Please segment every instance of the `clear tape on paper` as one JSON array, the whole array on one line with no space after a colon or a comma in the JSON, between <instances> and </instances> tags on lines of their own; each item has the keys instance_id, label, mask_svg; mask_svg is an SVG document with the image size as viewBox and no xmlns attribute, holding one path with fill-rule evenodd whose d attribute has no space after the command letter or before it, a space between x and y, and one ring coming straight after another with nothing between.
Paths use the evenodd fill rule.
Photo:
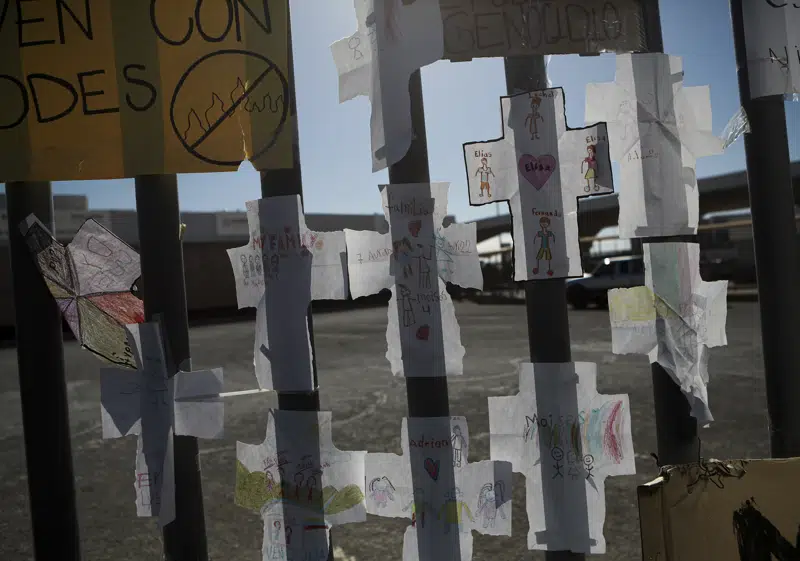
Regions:
<instances>
[{"instance_id":1,"label":"clear tape on paper","mask_svg":"<svg viewBox=\"0 0 800 561\"><path fill-rule=\"evenodd\" d=\"M752 132L751 130L748 117L743 107L740 107L736 113L731 118L728 122L720 137L723 142L723 151L731 145L737 141L743 134Z\"/></svg>"}]
</instances>

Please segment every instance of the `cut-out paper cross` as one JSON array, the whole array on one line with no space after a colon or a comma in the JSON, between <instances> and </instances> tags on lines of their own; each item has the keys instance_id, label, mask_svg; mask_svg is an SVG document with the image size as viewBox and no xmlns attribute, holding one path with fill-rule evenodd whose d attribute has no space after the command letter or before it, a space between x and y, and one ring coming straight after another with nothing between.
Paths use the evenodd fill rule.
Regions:
<instances>
[{"instance_id":1,"label":"cut-out paper cross","mask_svg":"<svg viewBox=\"0 0 800 561\"><path fill-rule=\"evenodd\" d=\"M606 127L603 122L580 130L567 127L563 89L554 88L501 98L501 111L504 136L496 140L464 144L470 204L476 206L494 202L508 201L513 219L515 281L552 277L561 278L582 276L577 217L577 197L602 194L614 191Z\"/></svg>"},{"instance_id":2,"label":"cut-out paper cross","mask_svg":"<svg viewBox=\"0 0 800 561\"><path fill-rule=\"evenodd\" d=\"M723 141L712 134L712 116L709 86L683 87L682 58L658 53L617 55L616 83L587 84L585 119L607 121L613 159L619 163L622 174L619 191L619 234L621 238L690 235L696 232L699 214L699 198L695 168L697 158L723 153Z\"/></svg>"},{"instance_id":3,"label":"cut-out paper cross","mask_svg":"<svg viewBox=\"0 0 800 561\"><path fill-rule=\"evenodd\" d=\"M409 89L409 79L414 72L441 59L444 54L443 28L439 0L354 0L359 30L352 36L339 40L330 47L339 73L339 97L341 103L362 95L368 95L372 106L371 133L373 171L378 171L396 163L406 155L414 137Z\"/></svg>"},{"instance_id":4,"label":"cut-out paper cross","mask_svg":"<svg viewBox=\"0 0 800 561\"><path fill-rule=\"evenodd\" d=\"M265 441L258 446L237 442L236 504L260 512L264 523L263 560L284 559L291 561L327 561L329 553L329 528L334 525L365 521L365 451L339 451L333 444L331 432L332 413L269 410Z\"/></svg>"},{"instance_id":5,"label":"cut-out paper cross","mask_svg":"<svg viewBox=\"0 0 800 561\"><path fill-rule=\"evenodd\" d=\"M609 476L635 474L635 461L631 435L629 400L627 395L599 395L596 388L597 366L592 363L522 363L520 367L519 395L511 397L490 397L489 402L491 459L511 461L515 472L521 472L526 478L526 500L529 525L528 548L585 553L605 553L603 530L605 515L605 478Z\"/></svg>"},{"instance_id":6,"label":"cut-out paper cross","mask_svg":"<svg viewBox=\"0 0 800 561\"><path fill-rule=\"evenodd\" d=\"M503 461L484 461L469 463L469 432L465 417L404 418L401 431L402 456L389 453L370 453L366 455L367 512L379 516L412 518L412 526L405 531L403 561L437 561L443 559L458 559L468 561L472 558L472 529L487 535L511 535L511 503L512 465Z\"/></svg>"},{"instance_id":7,"label":"cut-out paper cross","mask_svg":"<svg viewBox=\"0 0 800 561\"><path fill-rule=\"evenodd\" d=\"M350 287L353 298L377 293L386 288L393 290L388 312L387 355L394 375L427 377L463 374L464 351L452 301L444 281L456 283L463 287L482 288L482 277L476 245L476 225L472 223L441 226L447 207L448 183L381 185L382 199L390 231L386 234L370 231L345 230Z\"/></svg>"},{"instance_id":8,"label":"cut-out paper cross","mask_svg":"<svg viewBox=\"0 0 800 561\"><path fill-rule=\"evenodd\" d=\"M144 303L131 292L131 287L141 275L139 255L128 245L93 219L86 220L67 247L60 244L33 214L19 226L35 262L71 331L82 346L109 362L135 369L136 364L127 343L127 335L124 325L144 322Z\"/></svg>"},{"instance_id":9,"label":"cut-out paper cross","mask_svg":"<svg viewBox=\"0 0 800 561\"><path fill-rule=\"evenodd\" d=\"M704 282L699 271L699 244L664 243L660 244L645 244L645 286L628 289L616 289L609 291L608 299L612 331L612 351L617 354L648 354L651 363L658 362L680 387L690 404L692 415L701 422L707 423L713 420L708 404L708 348L726 345L727 281Z\"/></svg>"},{"instance_id":10,"label":"cut-out paper cross","mask_svg":"<svg viewBox=\"0 0 800 561\"><path fill-rule=\"evenodd\" d=\"M257 313L254 360L256 374L260 388L286 392L313 392L313 357L307 322L308 308L312 300L329 299L346 299L347 292L344 232L313 232L306 227L300 196L291 195L246 202L251 241L247 246L227 250L236 280L238 308L257 307Z\"/></svg>"},{"instance_id":11,"label":"cut-out paper cross","mask_svg":"<svg viewBox=\"0 0 800 561\"><path fill-rule=\"evenodd\" d=\"M173 434L212 439L221 438L223 434L224 404L220 395L223 385L223 369L193 372L179 372L169 376L159 324L154 322L126 326L129 336L129 342L137 367L136 371L107 368L101 369L101 406L103 438L117 438L130 435L138 435L135 480L137 514L141 517L157 516L162 527L175 519L173 455Z\"/></svg>"}]
</instances>

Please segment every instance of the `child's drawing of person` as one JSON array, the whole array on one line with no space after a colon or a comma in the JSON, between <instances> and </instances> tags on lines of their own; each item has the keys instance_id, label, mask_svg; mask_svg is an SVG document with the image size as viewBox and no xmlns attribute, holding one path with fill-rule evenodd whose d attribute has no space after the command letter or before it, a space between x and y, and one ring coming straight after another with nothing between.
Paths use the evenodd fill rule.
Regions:
<instances>
[{"instance_id":1,"label":"child's drawing of person","mask_svg":"<svg viewBox=\"0 0 800 561\"><path fill-rule=\"evenodd\" d=\"M384 476L379 478L374 478L370 483L369 487L371 495L377 506L380 507L385 508L390 500L395 501L394 493L395 489L388 477Z\"/></svg>"},{"instance_id":2,"label":"child's drawing of person","mask_svg":"<svg viewBox=\"0 0 800 561\"><path fill-rule=\"evenodd\" d=\"M583 173L585 167L585 173L584 177L587 183L583 190L588 193L593 187L596 192L598 188L596 185L597 170L596 149L596 145L587 145L587 156L583 161L581 165L581 172Z\"/></svg>"},{"instance_id":3,"label":"child's drawing of person","mask_svg":"<svg viewBox=\"0 0 800 561\"><path fill-rule=\"evenodd\" d=\"M550 241L555 242L555 235L549 230L550 224L550 219L545 216L541 217L539 222L541 230L536 234L535 239L540 239L541 241L540 248L536 256L537 263L535 268L533 268L533 273L538 274L540 266L540 261L544 259L548 261L548 270L547 275L552 277L553 273L551 265L552 257L552 253L550 247Z\"/></svg>"},{"instance_id":4,"label":"child's drawing of person","mask_svg":"<svg viewBox=\"0 0 800 561\"><path fill-rule=\"evenodd\" d=\"M446 500L442 507L440 512L444 527L445 534L449 533L451 525L455 525L459 530L464 520L463 516L465 512L467 517L474 523L475 520L467 504L460 499L464 495L458 487L453 487L450 492L445 495Z\"/></svg>"},{"instance_id":5,"label":"child's drawing of person","mask_svg":"<svg viewBox=\"0 0 800 561\"><path fill-rule=\"evenodd\" d=\"M475 174L476 176L480 174L480 197L484 197L484 190L486 190L488 198L492 198L491 192L491 188L489 180L489 177L494 175L492 168L488 166L488 161L486 157L481 158L481 166L477 169Z\"/></svg>"},{"instance_id":6,"label":"child's drawing of person","mask_svg":"<svg viewBox=\"0 0 800 561\"><path fill-rule=\"evenodd\" d=\"M544 121L544 117L539 112L539 108L543 99L539 96L535 96L531 95L531 110L526 119L525 123L529 128L532 140L539 138L538 127L538 121Z\"/></svg>"}]
</instances>

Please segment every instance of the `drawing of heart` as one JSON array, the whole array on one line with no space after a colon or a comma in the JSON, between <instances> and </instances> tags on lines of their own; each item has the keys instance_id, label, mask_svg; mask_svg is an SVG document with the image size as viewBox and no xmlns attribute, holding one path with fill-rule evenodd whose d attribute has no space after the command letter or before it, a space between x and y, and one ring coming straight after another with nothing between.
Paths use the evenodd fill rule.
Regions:
<instances>
[{"instance_id":1,"label":"drawing of heart","mask_svg":"<svg viewBox=\"0 0 800 561\"><path fill-rule=\"evenodd\" d=\"M538 190L542 188L555 170L557 163L555 158L551 155L543 155L538 158L528 154L523 154L518 161L519 169L522 174L529 183Z\"/></svg>"},{"instance_id":2,"label":"drawing of heart","mask_svg":"<svg viewBox=\"0 0 800 561\"><path fill-rule=\"evenodd\" d=\"M424 325L417 329L416 338L419 340L427 341L429 339L430 331L430 325Z\"/></svg>"},{"instance_id":3,"label":"drawing of heart","mask_svg":"<svg viewBox=\"0 0 800 561\"><path fill-rule=\"evenodd\" d=\"M417 220L415 221L409 222L408 227L409 231L415 239L418 235L422 225L421 220Z\"/></svg>"},{"instance_id":4,"label":"drawing of heart","mask_svg":"<svg viewBox=\"0 0 800 561\"><path fill-rule=\"evenodd\" d=\"M440 460L435 461L430 458L426 458L424 462L424 467L428 474L434 481L438 481L439 472Z\"/></svg>"}]
</instances>

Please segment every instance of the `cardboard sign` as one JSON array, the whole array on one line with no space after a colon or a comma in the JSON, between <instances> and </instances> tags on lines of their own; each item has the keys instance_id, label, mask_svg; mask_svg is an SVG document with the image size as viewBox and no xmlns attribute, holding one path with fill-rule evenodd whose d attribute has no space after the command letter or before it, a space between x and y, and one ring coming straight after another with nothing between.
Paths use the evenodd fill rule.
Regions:
<instances>
[{"instance_id":1,"label":"cardboard sign","mask_svg":"<svg viewBox=\"0 0 800 561\"><path fill-rule=\"evenodd\" d=\"M800 526L800 506L793 491L800 476L800 459L715 461L665 468L657 479L638 488L643 561L705 561L709 560L752 561L771 559L800 560L798 533Z\"/></svg>"},{"instance_id":2,"label":"cardboard sign","mask_svg":"<svg viewBox=\"0 0 800 561\"><path fill-rule=\"evenodd\" d=\"M453 61L467 61L473 58L519 56L538 54L587 54L607 51L630 52L645 48L641 9L637 0L577 0L572 2L547 0L440 0L444 31L444 58Z\"/></svg>"},{"instance_id":3,"label":"cardboard sign","mask_svg":"<svg viewBox=\"0 0 800 561\"><path fill-rule=\"evenodd\" d=\"M0 14L0 136L0 181L112 179L147 174L235 171L243 160L249 159L256 169L285 168L293 166L294 117L290 108L287 21L287 1L232 0L227 2L205 2L201 0L135 1L86 0L82 1L44 0L37 2L2 2Z\"/></svg>"}]
</instances>

